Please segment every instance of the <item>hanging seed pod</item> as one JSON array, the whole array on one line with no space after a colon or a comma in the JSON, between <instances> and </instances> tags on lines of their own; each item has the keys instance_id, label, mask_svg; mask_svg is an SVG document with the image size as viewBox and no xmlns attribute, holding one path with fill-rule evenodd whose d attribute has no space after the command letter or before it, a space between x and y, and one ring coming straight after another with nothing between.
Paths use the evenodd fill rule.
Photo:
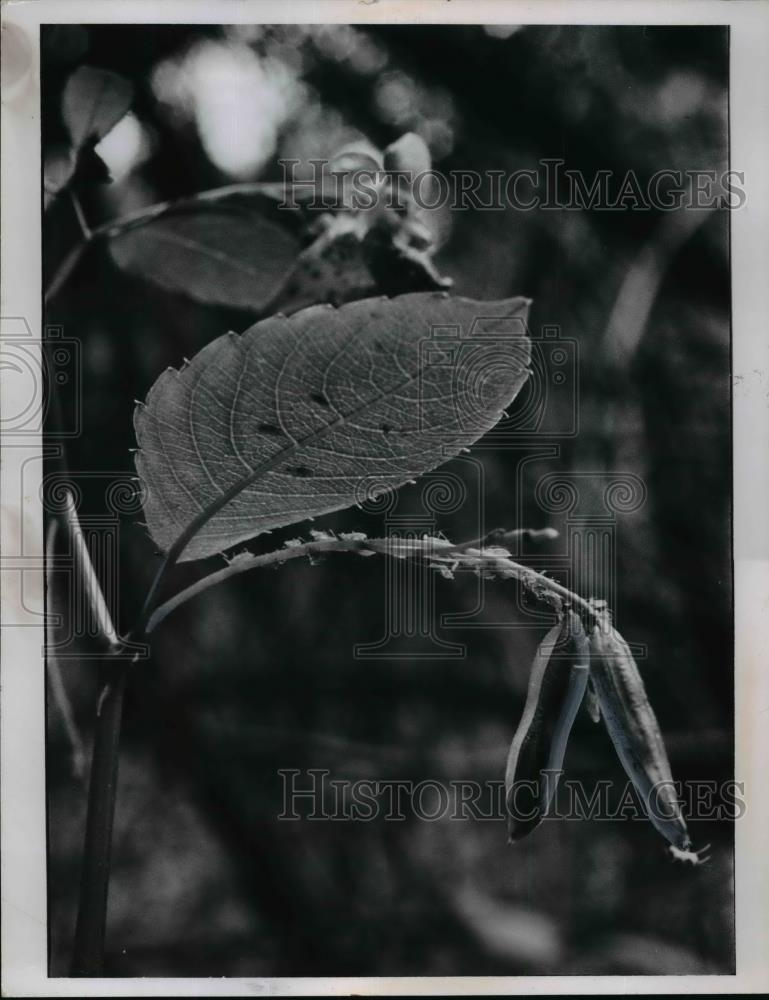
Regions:
<instances>
[{"instance_id":1,"label":"hanging seed pod","mask_svg":"<svg viewBox=\"0 0 769 1000\"><path fill-rule=\"evenodd\" d=\"M595 688L595 684L591 676L588 683L588 687L585 698L585 707L590 718L595 724L599 723L601 718L600 709L600 705Z\"/></svg>"},{"instance_id":2,"label":"hanging seed pod","mask_svg":"<svg viewBox=\"0 0 769 1000\"><path fill-rule=\"evenodd\" d=\"M541 823L553 799L562 767L568 738L587 686L589 659L589 646L579 616L568 610L557 625L549 631L538 648L533 661L524 711L509 752L505 779L509 837L511 842L521 839Z\"/></svg>"},{"instance_id":3,"label":"hanging seed pod","mask_svg":"<svg viewBox=\"0 0 769 1000\"><path fill-rule=\"evenodd\" d=\"M675 856L696 863L698 855L690 850L691 842L675 791L670 765L657 719L649 702L640 673L625 640L604 617L590 634L590 673L605 724L623 767L636 788L652 823L669 843Z\"/></svg>"}]
</instances>

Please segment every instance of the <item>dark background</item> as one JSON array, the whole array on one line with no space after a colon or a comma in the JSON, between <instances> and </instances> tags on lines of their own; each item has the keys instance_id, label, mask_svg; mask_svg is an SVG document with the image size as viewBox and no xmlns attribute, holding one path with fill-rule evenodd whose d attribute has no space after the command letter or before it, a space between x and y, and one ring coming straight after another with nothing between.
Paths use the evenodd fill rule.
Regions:
<instances>
[{"instance_id":1,"label":"dark background","mask_svg":"<svg viewBox=\"0 0 769 1000\"><path fill-rule=\"evenodd\" d=\"M302 562L232 580L181 608L155 635L152 660L137 667L126 705L108 934L108 975L265 976L726 973L733 970L732 828L727 822L691 822L695 846L711 842L711 863L696 869L673 863L649 822L547 822L529 838L509 848L502 821L281 822L281 768L328 768L331 777L498 781L523 702L531 657L547 623L506 584L489 587L479 628L442 630L442 638L467 645L464 659L417 659L418 641L398 638L391 659L356 660L352 646L381 638L384 629L385 567L377 561L337 557L314 567ZM58 104L65 80L81 63L117 70L135 84L134 117L114 149L103 151L116 182L85 184L81 200L91 226L151 203L242 180L280 178L277 157L324 157L361 135L382 148L410 129L426 136L439 170L516 170L555 156L590 179L599 168L645 180L657 169L726 169L728 36L721 28L283 27L266 28L61 26L43 29L43 144L49 154L65 140ZM487 300L521 293L533 298L531 331L554 324L579 350L579 434L557 440L559 453L530 460L538 442L516 449L492 443L474 452L485 477L485 525L555 526L561 540L523 552L537 566L565 552L567 515L541 509L533 489L547 472L588 473L582 510L594 503L589 484L606 471L633 472L647 484L647 502L616 521L616 612L623 635L649 652L641 664L678 779L722 781L732 776L733 700L730 534L729 270L727 213L711 212L684 237L671 217L655 211L447 212L438 264L460 293ZM226 330L246 328L250 315L200 305L124 275L95 247L47 312L82 348L82 434L68 444L68 463L83 492L82 516L104 513L105 483L132 470L132 407L160 373ZM49 696L49 878L52 975L66 974L74 922L85 794L75 775L58 701ZM158 563L136 511L121 521L116 615L128 629ZM606 733L581 713L568 750L567 775L587 783L625 780ZM77 727L88 745L94 711L95 663L64 661L63 678ZM448 468L467 482L469 502L438 518L437 527L456 540L477 533L476 466L454 461ZM78 232L64 199L46 215L45 244L47 277ZM473 609L477 583L463 578L436 584L440 612ZM352 509L313 526L382 533L383 517ZM568 417L570 397L554 395L551 430ZM404 510L419 510L416 492L403 491ZM194 564L177 572L180 584L201 574ZM260 141L241 142L247 129L260 129ZM269 541L308 532L304 524Z\"/></svg>"}]
</instances>

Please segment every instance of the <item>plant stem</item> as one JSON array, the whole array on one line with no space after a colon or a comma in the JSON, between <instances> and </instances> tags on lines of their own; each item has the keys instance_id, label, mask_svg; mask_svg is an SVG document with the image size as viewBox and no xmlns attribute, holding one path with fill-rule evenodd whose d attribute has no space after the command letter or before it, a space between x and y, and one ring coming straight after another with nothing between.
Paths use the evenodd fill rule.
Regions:
<instances>
[{"instance_id":1,"label":"plant stem","mask_svg":"<svg viewBox=\"0 0 769 1000\"><path fill-rule=\"evenodd\" d=\"M338 553L379 554L396 558L423 558L434 568L448 570L461 569L517 580L537 597L571 604L597 621L600 615L590 602L547 577L513 560L505 549L474 547L473 543L455 544L444 539L432 538L402 540L395 538L368 539L364 536L317 537L311 542L292 544L284 548L258 555L244 553L236 557L221 569L205 577L176 594L147 615L144 631L148 636L174 610L208 588L231 577L252 569L281 564L292 559Z\"/></svg>"},{"instance_id":2,"label":"plant stem","mask_svg":"<svg viewBox=\"0 0 769 1000\"><path fill-rule=\"evenodd\" d=\"M65 488L63 506L52 525L62 524L66 530L76 572L75 586L83 588L90 613L100 638L106 648L100 674L100 684L90 776L80 895L72 963L72 976L98 976L102 971L109 875L123 697L130 665L113 623L81 529L73 496L69 489ZM52 560L54 551L49 547L48 558ZM49 645L48 654L53 657L53 647Z\"/></svg>"},{"instance_id":3,"label":"plant stem","mask_svg":"<svg viewBox=\"0 0 769 1000\"><path fill-rule=\"evenodd\" d=\"M59 267L44 294L44 302L46 306L55 298L72 274L88 246L94 237L92 232L88 240L78 243L67 255Z\"/></svg>"},{"instance_id":4,"label":"plant stem","mask_svg":"<svg viewBox=\"0 0 769 1000\"><path fill-rule=\"evenodd\" d=\"M115 805L123 699L130 663L108 659L101 671L101 685L98 703L89 792L81 883L71 974L78 977L94 977L102 975L112 838Z\"/></svg>"},{"instance_id":5,"label":"plant stem","mask_svg":"<svg viewBox=\"0 0 769 1000\"><path fill-rule=\"evenodd\" d=\"M598 614L590 602L546 577L514 561L503 547L484 547L483 541L458 545L446 540L427 536L423 539L369 538L361 534L335 537L318 533L313 541L291 543L278 550L257 555L243 553L235 557L223 568L179 592L158 607L155 603L160 581L189 541L187 530L169 552L152 586L132 637L136 641L150 634L174 609L222 580L254 568L278 565L293 559L342 552L368 556L378 554L401 559L420 558L436 569L449 574L460 568L486 575L515 579L541 599L549 600L560 607L564 601L596 619ZM89 797L81 888L72 971L72 976L97 976L102 974L111 851L123 696L131 664L118 657L125 647L113 647L102 671L102 686L99 698Z\"/></svg>"},{"instance_id":6,"label":"plant stem","mask_svg":"<svg viewBox=\"0 0 769 1000\"><path fill-rule=\"evenodd\" d=\"M69 192L70 198L78 224L81 230L83 236L86 241L91 238L91 230L88 224L80 202L74 191L70 187Z\"/></svg>"},{"instance_id":7,"label":"plant stem","mask_svg":"<svg viewBox=\"0 0 769 1000\"><path fill-rule=\"evenodd\" d=\"M76 570L76 579L82 584L98 635L106 642L110 652L114 653L120 650L121 643L111 617L89 554L88 548L80 526L74 500L70 491L65 489L65 500L62 516L68 532Z\"/></svg>"}]
</instances>

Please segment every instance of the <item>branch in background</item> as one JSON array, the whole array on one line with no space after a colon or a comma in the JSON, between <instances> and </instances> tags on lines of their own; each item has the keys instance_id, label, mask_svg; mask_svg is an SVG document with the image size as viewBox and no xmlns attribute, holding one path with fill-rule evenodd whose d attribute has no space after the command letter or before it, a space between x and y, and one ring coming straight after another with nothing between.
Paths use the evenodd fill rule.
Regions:
<instances>
[{"instance_id":1,"label":"branch in background","mask_svg":"<svg viewBox=\"0 0 769 1000\"><path fill-rule=\"evenodd\" d=\"M73 975L96 975L101 972L115 791L117 778L117 754L123 693L129 668L125 662L110 662L123 648L113 623L81 529L72 493L65 487L63 508L53 515L48 535L47 579L50 607L49 615L66 615L68 607L56 606L52 581L55 566L54 547L57 530L65 530L74 573L70 583L73 588L83 587L88 608L107 658L102 670L94 750L92 759L86 834L81 879L82 885L78 915L73 967ZM77 777L82 777L84 757L83 747L55 658L55 644L50 641L50 618L48 628L47 657L48 675L54 699L60 710L71 749L72 768Z\"/></svg>"},{"instance_id":2,"label":"branch in background","mask_svg":"<svg viewBox=\"0 0 769 1000\"><path fill-rule=\"evenodd\" d=\"M65 736L69 744L71 774L79 783L85 780L85 751L59 665L55 655L55 644L53 634L54 623L58 621L59 609L53 610L47 606L45 625L46 647L46 674L53 700L60 715ZM47 605L53 603L54 585L54 566L56 537L60 521L54 516L48 527L46 541L46 579Z\"/></svg>"},{"instance_id":3,"label":"branch in background","mask_svg":"<svg viewBox=\"0 0 769 1000\"><path fill-rule=\"evenodd\" d=\"M71 611L70 605L60 592L56 579L56 551L57 535L61 529L66 533L67 550L73 561L74 574L70 581L70 596L74 588L83 587L88 608L96 626L99 637L108 652L117 652L121 644L109 612L84 539L71 492L65 488L63 509L51 515L46 542L46 577L47 599L46 636L46 657L47 675L53 700L59 712L70 749L70 765L73 776L81 782L85 778L85 751L56 655L56 644L53 633L54 622L66 620Z\"/></svg>"},{"instance_id":4,"label":"branch in background","mask_svg":"<svg viewBox=\"0 0 769 1000\"><path fill-rule=\"evenodd\" d=\"M550 527L542 529L517 529L509 530L502 528L493 529L480 538L456 546L457 549L465 550L471 548L487 548L491 546L498 546L505 547L515 545L520 540L524 539L534 542L555 540L559 534L557 530Z\"/></svg>"},{"instance_id":5,"label":"branch in background","mask_svg":"<svg viewBox=\"0 0 769 1000\"><path fill-rule=\"evenodd\" d=\"M86 543L81 530L72 494L69 490L65 490L65 501L63 517L69 536L75 568L75 580L84 587L89 608L98 630L99 637L106 643L109 652L115 653L121 649L122 644L111 618L101 587L92 564Z\"/></svg>"},{"instance_id":6,"label":"branch in background","mask_svg":"<svg viewBox=\"0 0 769 1000\"><path fill-rule=\"evenodd\" d=\"M148 619L145 634L150 634L175 609L216 584L251 569L280 565L293 559L339 553L350 553L362 556L382 555L402 559L421 559L445 577L452 577L457 570L468 570L488 578L515 579L540 600L546 600L559 610L564 603L577 607L598 622L602 611L590 602L542 574L514 561L509 551L502 547L476 547L471 543L455 544L447 540L429 536L419 539L379 538L371 539L360 533L341 534L337 537L320 532L313 532L313 541L290 540L282 549L258 555L241 553L233 557L226 566L184 589L155 609ZM554 529L544 529L550 538Z\"/></svg>"},{"instance_id":7,"label":"branch in background","mask_svg":"<svg viewBox=\"0 0 769 1000\"><path fill-rule=\"evenodd\" d=\"M625 274L606 325L601 342L601 355L621 371L627 371L638 349L664 278L673 260L686 243L714 212L713 208L687 208L664 216Z\"/></svg>"}]
</instances>

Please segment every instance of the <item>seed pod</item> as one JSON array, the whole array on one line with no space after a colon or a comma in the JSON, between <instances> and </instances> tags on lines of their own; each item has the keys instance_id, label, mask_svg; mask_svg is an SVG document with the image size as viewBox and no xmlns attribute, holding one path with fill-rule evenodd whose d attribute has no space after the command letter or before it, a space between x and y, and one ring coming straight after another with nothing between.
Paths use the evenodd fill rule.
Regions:
<instances>
[{"instance_id":1,"label":"seed pod","mask_svg":"<svg viewBox=\"0 0 769 1000\"><path fill-rule=\"evenodd\" d=\"M588 687L585 697L585 703L586 709L591 720L596 724L600 722L601 717L600 710L600 706L595 688L593 677L589 678Z\"/></svg>"},{"instance_id":2,"label":"seed pod","mask_svg":"<svg viewBox=\"0 0 769 1000\"><path fill-rule=\"evenodd\" d=\"M568 737L585 692L588 677L589 647L580 619L569 610L557 625L549 631L538 648L533 661L524 711L508 755L505 783L508 814L508 831L511 842L521 839L539 825L553 799L562 767ZM518 797L525 792L525 813Z\"/></svg>"},{"instance_id":3,"label":"seed pod","mask_svg":"<svg viewBox=\"0 0 769 1000\"><path fill-rule=\"evenodd\" d=\"M635 786L653 825L678 852L690 853L691 842L675 791L670 765L657 719L650 704L637 666L624 639L604 617L590 635L590 675L595 688L605 724L623 767Z\"/></svg>"}]
</instances>

